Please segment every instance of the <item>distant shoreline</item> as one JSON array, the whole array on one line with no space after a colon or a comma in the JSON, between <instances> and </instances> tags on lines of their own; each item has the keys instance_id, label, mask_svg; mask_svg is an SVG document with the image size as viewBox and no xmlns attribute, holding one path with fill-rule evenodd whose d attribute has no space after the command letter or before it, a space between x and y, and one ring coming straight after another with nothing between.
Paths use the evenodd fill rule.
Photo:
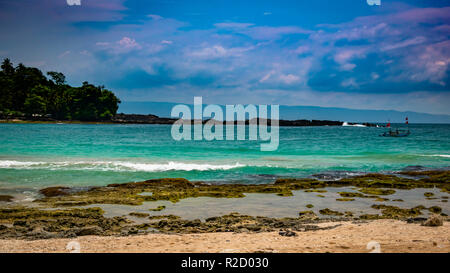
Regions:
<instances>
[{"instance_id":1,"label":"distant shoreline","mask_svg":"<svg viewBox=\"0 0 450 273\"><path fill-rule=\"evenodd\" d=\"M35 117L31 118L25 117L13 117L9 119L0 119L0 123L32 124L55 124L59 123L68 124L145 124L166 125L170 125L177 121L178 119L160 117L155 115L122 114L118 114L111 119L112 120L98 121L61 120L56 120L46 117ZM280 127L293 127L316 126L341 126L345 123L341 121L323 120L312 120L302 119L300 120L279 120L278 122ZM349 122L348 125L360 124L369 127L383 127L385 126L373 123L353 123ZM244 121L234 121L234 125L250 125L249 119ZM187 120L184 122L197 124L196 120ZM223 124L223 121L214 121L215 124ZM271 125L272 121L267 119L267 125ZM261 119L254 121L257 124L261 123ZM203 124L211 120L202 120Z\"/></svg>"}]
</instances>

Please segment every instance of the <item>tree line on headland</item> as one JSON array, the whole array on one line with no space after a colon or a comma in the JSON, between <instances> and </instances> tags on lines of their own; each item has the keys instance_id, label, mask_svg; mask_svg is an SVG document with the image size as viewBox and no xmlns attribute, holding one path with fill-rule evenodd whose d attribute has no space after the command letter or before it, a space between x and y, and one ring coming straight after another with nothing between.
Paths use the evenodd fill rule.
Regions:
<instances>
[{"instance_id":1,"label":"tree line on headland","mask_svg":"<svg viewBox=\"0 0 450 273\"><path fill-rule=\"evenodd\" d=\"M1 65L0 78L0 116L7 117L50 117L57 120L103 121L107 121L116 115L120 101L114 93L104 88L104 86L95 86L84 81L81 87L74 87L67 84L64 74L52 71L47 73L48 79L38 68L28 67L19 63L15 68L9 59L4 59Z\"/></svg>"}]
</instances>

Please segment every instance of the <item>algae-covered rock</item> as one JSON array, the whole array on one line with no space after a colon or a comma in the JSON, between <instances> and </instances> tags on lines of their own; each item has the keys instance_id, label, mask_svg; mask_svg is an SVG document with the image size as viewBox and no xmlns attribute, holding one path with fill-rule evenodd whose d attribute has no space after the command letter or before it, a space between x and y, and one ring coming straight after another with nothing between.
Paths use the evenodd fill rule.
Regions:
<instances>
[{"instance_id":1,"label":"algae-covered rock","mask_svg":"<svg viewBox=\"0 0 450 273\"><path fill-rule=\"evenodd\" d=\"M366 197L366 196L360 193L354 192L338 192L338 194L342 197L346 198L359 197L363 198Z\"/></svg>"},{"instance_id":2,"label":"algae-covered rock","mask_svg":"<svg viewBox=\"0 0 450 273\"><path fill-rule=\"evenodd\" d=\"M0 208L0 223L11 225L5 229L0 231L0 238L29 238L34 239L50 237L69 237L87 235L110 235L120 232L123 226L131 223L122 217L107 218L103 216L103 211L99 208L87 208L59 209L53 210L22 207L13 207L9 208ZM95 232L90 231L95 230Z\"/></svg>"},{"instance_id":3,"label":"algae-covered rock","mask_svg":"<svg viewBox=\"0 0 450 273\"><path fill-rule=\"evenodd\" d=\"M306 220L311 220L318 219L318 217L313 211L309 210L310 211L300 211L299 214L299 219Z\"/></svg>"},{"instance_id":4,"label":"algae-covered rock","mask_svg":"<svg viewBox=\"0 0 450 273\"><path fill-rule=\"evenodd\" d=\"M149 216L149 213L133 212L129 213L130 216L138 217L140 218L144 218Z\"/></svg>"},{"instance_id":5,"label":"algae-covered rock","mask_svg":"<svg viewBox=\"0 0 450 273\"><path fill-rule=\"evenodd\" d=\"M421 210L427 209L423 206L418 206L413 208L407 209L394 206L382 205L383 204L379 205L372 205L372 208L381 210L381 211L383 218L398 219L405 219L411 217L416 217L422 214Z\"/></svg>"},{"instance_id":6,"label":"algae-covered rock","mask_svg":"<svg viewBox=\"0 0 450 273\"><path fill-rule=\"evenodd\" d=\"M64 187L58 186L56 187L50 187L42 189L39 192L45 196L46 197L51 197L67 195L69 194L67 191L71 189L68 187Z\"/></svg>"},{"instance_id":7,"label":"algae-covered rock","mask_svg":"<svg viewBox=\"0 0 450 273\"><path fill-rule=\"evenodd\" d=\"M337 198L336 201L344 202L353 201L356 199L352 198Z\"/></svg>"},{"instance_id":8,"label":"algae-covered rock","mask_svg":"<svg viewBox=\"0 0 450 273\"><path fill-rule=\"evenodd\" d=\"M165 209L167 207L163 205L161 206L156 207L158 208L148 209L151 211L161 211Z\"/></svg>"},{"instance_id":9,"label":"algae-covered rock","mask_svg":"<svg viewBox=\"0 0 450 273\"><path fill-rule=\"evenodd\" d=\"M379 195L390 195L395 193L395 190L390 189L372 188L363 188L359 190L359 191L366 194Z\"/></svg>"},{"instance_id":10,"label":"algae-covered rock","mask_svg":"<svg viewBox=\"0 0 450 273\"><path fill-rule=\"evenodd\" d=\"M442 211L442 208L437 206L433 206L427 209L429 210L429 211L436 214L439 213L443 212Z\"/></svg>"},{"instance_id":11,"label":"algae-covered rock","mask_svg":"<svg viewBox=\"0 0 450 273\"><path fill-rule=\"evenodd\" d=\"M323 215L341 216L344 215L343 213L336 211L326 208L326 209L319 210L319 213Z\"/></svg>"},{"instance_id":12,"label":"algae-covered rock","mask_svg":"<svg viewBox=\"0 0 450 273\"><path fill-rule=\"evenodd\" d=\"M145 181L119 184L111 184L105 187L96 187L85 190L74 192L65 187L54 187L40 190L45 197L36 201L52 207L71 206L80 206L92 204L111 204L140 205L144 202L148 201L167 200L173 202L186 198L205 197L228 198L240 198L245 197L245 193L259 193L276 194L282 196L292 196L294 190L304 190L314 192L325 192L327 187L345 187L352 186L361 188L360 192L376 195L388 195L394 193L394 189L430 188L435 187L439 188L444 192L449 192L450 188L450 171L421 172L423 177L419 179L411 179L394 175L376 174L369 174L341 179L336 181L321 181L313 179L305 179L287 178L277 179L273 184L208 184L200 182L194 183L182 178L173 178L153 179ZM361 197L368 198L377 196L341 192L341 197L346 198ZM144 196L143 192L152 194ZM321 198L325 195L316 195Z\"/></svg>"},{"instance_id":13,"label":"algae-covered rock","mask_svg":"<svg viewBox=\"0 0 450 273\"><path fill-rule=\"evenodd\" d=\"M0 195L0 202L12 202L13 198L14 200L13 196L7 195Z\"/></svg>"},{"instance_id":14,"label":"algae-covered rock","mask_svg":"<svg viewBox=\"0 0 450 273\"><path fill-rule=\"evenodd\" d=\"M308 190L304 190L304 192L310 192L323 193L327 192L327 190L321 189L306 189Z\"/></svg>"}]
</instances>

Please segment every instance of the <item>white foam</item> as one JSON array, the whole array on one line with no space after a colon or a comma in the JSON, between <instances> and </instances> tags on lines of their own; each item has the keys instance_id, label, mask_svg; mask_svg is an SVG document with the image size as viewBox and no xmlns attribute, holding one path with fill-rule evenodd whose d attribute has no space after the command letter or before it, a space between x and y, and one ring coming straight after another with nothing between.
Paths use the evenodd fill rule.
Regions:
<instances>
[{"instance_id":1,"label":"white foam","mask_svg":"<svg viewBox=\"0 0 450 273\"><path fill-rule=\"evenodd\" d=\"M435 154L433 155L428 155L426 156L440 157L450 158L450 155L440 154Z\"/></svg>"},{"instance_id":2,"label":"white foam","mask_svg":"<svg viewBox=\"0 0 450 273\"><path fill-rule=\"evenodd\" d=\"M146 163L134 162L112 161L74 161L52 162L39 162L4 160L0 160L0 168L7 169L37 169L60 170L89 170L112 171L135 171L156 172L160 172L173 170L188 171L227 170L235 168L244 167L245 165L239 163L231 164L219 164L195 163L173 162L173 161L165 163Z\"/></svg>"},{"instance_id":3,"label":"white foam","mask_svg":"<svg viewBox=\"0 0 450 273\"><path fill-rule=\"evenodd\" d=\"M349 122L345 122L341 125L343 126L350 127L367 127L366 125L360 124L353 124L351 125L347 123Z\"/></svg>"},{"instance_id":4,"label":"white foam","mask_svg":"<svg viewBox=\"0 0 450 273\"><path fill-rule=\"evenodd\" d=\"M25 167L26 167L34 165L38 165L42 163L40 162L25 162L10 160L0 160L0 168L8 168Z\"/></svg>"}]
</instances>

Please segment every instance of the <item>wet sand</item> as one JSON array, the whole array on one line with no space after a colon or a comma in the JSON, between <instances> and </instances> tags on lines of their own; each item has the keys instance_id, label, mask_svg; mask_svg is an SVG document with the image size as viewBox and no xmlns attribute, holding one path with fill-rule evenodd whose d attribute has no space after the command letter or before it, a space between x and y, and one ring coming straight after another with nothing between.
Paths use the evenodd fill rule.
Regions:
<instances>
[{"instance_id":1,"label":"wet sand","mask_svg":"<svg viewBox=\"0 0 450 273\"><path fill-rule=\"evenodd\" d=\"M23 240L0 240L0 252L71 252L66 248L69 243L80 246L80 252L147 252L156 253L161 252L165 253L196 252L230 253L237 252L273 252L277 253L288 252L294 253L303 252L370 252L368 245L370 241L375 247L378 243L380 252L450 252L450 222L445 222L441 227L428 227L417 224L409 224L403 221L391 220L377 220L364 223L343 222L341 226L333 229L301 232L297 232L297 236L293 237L280 236L277 232L253 233L215 233L193 234L153 234L119 237L84 236L72 239L54 239L27 241ZM337 223L323 223L319 225L334 225Z\"/></svg>"}]
</instances>

